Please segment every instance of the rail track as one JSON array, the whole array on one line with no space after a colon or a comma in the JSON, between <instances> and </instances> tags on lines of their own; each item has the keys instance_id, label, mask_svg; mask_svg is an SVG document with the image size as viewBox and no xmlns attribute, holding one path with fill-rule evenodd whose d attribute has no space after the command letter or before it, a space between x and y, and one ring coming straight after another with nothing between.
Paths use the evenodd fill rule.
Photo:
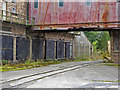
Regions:
<instances>
[{"instance_id":1,"label":"rail track","mask_svg":"<svg viewBox=\"0 0 120 90\"><path fill-rule=\"evenodd\" d=\"M95 64L101 63L101 61L96 61L94 62L85 63L81 64L75 65L68 67L61 68L59 69L46 72L42 73L38 73L36 74L30 75L23 77L11 80L0 83L1 85L2 83L2 88L25 88L26 86L31 84L37 81L38 80L48 77L59 74L74 70L75 70L85 67Z\"/></svg>"}]
</instances>

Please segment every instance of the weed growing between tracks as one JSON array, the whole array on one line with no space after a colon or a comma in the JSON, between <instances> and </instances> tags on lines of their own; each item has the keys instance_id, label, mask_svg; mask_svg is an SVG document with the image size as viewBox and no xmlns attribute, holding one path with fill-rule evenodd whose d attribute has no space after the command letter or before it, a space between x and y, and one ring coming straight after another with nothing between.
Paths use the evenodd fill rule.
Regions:
<instances>
[{"instance_id":1,"label":"weed growing between tracks","mask_svg":"<svg viewBox=\"0 0 120 90\"><path fill-rule=\"evenodd\" d=\"M115 66L119 67L120 65L119 64L111 63L103 63L104 65L111 66Z\"/></svg>"},{"instance_id":2,"label":"weed growing between tracks","mask_svg":"<svg viewBox=\"0 0 120 90\"><path fill-rule=\"evenodd\" d=\"M11 64L7 64L0 66L0 71L11 71L22 70L34 68L41 67L54 64L60 64L66 62L73 62L86 61L93 61L90 59L84 59L80 60L53 60L51 61L47 60L49 61L39 60L35 62L35 61L28 60L24 62L26 63L20 63L12 65Z\"/></svg>"}]
</instances>

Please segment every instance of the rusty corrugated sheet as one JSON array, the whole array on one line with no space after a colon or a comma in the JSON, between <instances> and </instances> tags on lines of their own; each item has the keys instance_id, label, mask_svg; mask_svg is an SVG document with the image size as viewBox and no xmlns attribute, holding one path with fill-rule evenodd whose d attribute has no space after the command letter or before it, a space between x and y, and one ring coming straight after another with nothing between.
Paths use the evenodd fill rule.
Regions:
<instances>
[{"instance_id":1,"label":"rusty corrugated sheet","mask_svg":"<svg viewBox=\"0 0 120 90\"><path fill-rule=\"evenodd\" d=\"M64 24L75 23L92 22L110 21L117 21L118 19L118 15L117 15L118 13L117 6L116 2L106 2L108 3L104 2L62 2L64 3L63 7L59 7L59 2L49 2L49 5L48 2L42 2L39 0L40 1L39 6L39 8L37 9L34 8L34 2L30 2L30 10L29 12L31 16L36 18L36 24ZM105 27L107 27L106 25Z\"/></svg>"}]
</instances>

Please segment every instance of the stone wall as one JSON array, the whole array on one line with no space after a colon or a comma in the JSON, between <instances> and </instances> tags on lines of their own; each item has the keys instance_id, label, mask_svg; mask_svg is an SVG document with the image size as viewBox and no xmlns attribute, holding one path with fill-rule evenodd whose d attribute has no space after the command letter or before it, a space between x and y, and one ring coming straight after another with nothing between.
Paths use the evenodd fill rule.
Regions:
<instances>
[{"instance_id":1,"label":"stone wall","mask_svg":"<svg viewBox=\"0 0 120 90\"><path fill-rule=\"evenodd\" d=\"M2 22L2 30L0 30L0 37L1 41L2 45L1 43L1 49L0 47L1 54L0 56L2 60L16 60L16 58L21 59L19 54L21 53L19 53L20 51L23 55L20 56L23 56L26 54L21 52L22 51L24 51L24 47L23 49L24 45L25 47L30 47L26 45L26 46L25 45L26 41L25 40L21 40L20 42L19 38L23 39L22 38L28 39L26 37L26 26L13 23L12 24L8 22ZM26 57L22 57L26 59L28 56L25 56ZM23 45L22 45L20 49L21 42ZM22 41L25 41L25 42L22 43ZM26 53L28 54L27 51Z\"/></svg>"},{"instance_id":2,"label":"stone wall","mask_svg":"<svg viewBox=\"0 0 120 90\"><path fill-rule=\"evenodd\" d=\"M70 59L73 57L79 56L79 57L84 55L84 57L88 55L90 55L90 50L91 44L86 37L83 32L81 32L81 36L79 39L75 39L74 37L75 36L71 34L66 32L53 32L37 31L33 31L27 28L27 26L17 24L13 23L12 24L7 22L3 22L2 25L3 29L0 33L2 34L2 43L3 41L2 48L2 59L9 60L18 60L20 61L30 59L34 60L41 59L53 60L56 59ZM84 47L79 48L79 46L81 43ZM6 55L9 56L9 52L11 53L10 57L6 57ZM77 55L73 54L73 50L76 54L77 52ZM9 45L7 43L7 40L9 40ZM75 40L76 40L76 43L72 42ZM8 39L4 37L8 37L10 39ZM81 51L84 49L86 51ZM10 47L8 46L11 45L13 45ZM5 47L3 46L8 45ZM75 47L76 49L73 48ZM80 53L79 51L80 49Z\"/></svg>"},{"instance_id":3,"label":"stone wall","mask_svg":"<svg viewBox=\"0 0 120 90\"><path fill-rule=\"evenodd\" d=\"M72 35L68 33L62 32L51 32L49 33L45 33L45 38L48 39L61 40L68 41L72 41L73 39Z\"/></svg>"},{"instance_id":4,"label":"stone wall","mask_svg":"<svg viewBox=\"0 0 120 90\"><path fill-rule=\"evenodd\" d=\"M20 1L16 0L15 1L17 2L13 3L11 1L9 2L8 0L7 5L7 11L12 12L12 11L13 6L16 10L17 15L18 14L27 15L27 2L24 2L27 0L18 0Z\"/></svg>"},{"instance_id":5,"label":"stone wall","mask_svg":"<svg viewBox=\"0 0 120 90\"><path fill-rule=\"evenodd\" d=\"M73 46L74 49L73 50L74 57L77 59L83 59L87 57L92 55L93 50L93 46L90 41L89 41L84 33L85 32L80 32L82 33L78 36L75 36Z\"/></svg>"},{"instance_id":6,"label":"stone wall","mask_svg":"<svg viewBox=\"0 0 120 90\"><path fill-rule=\"evenodd\" d=\"M27 16L27 2L24 2L27 0L18 0L20 1L16 0L14 1L16 2L11 2L15 0L7 0L9 1L4 1L0 2L0 13L1 11L0 16L0 20L6 21L13 22L21 24L27 24L28 23L27 20L28 19ZM2 17L1 13L2 15L2 10L4 10L3 13L3 17ZM4 4L4 9L3 7Z\"/></svg>"},{"instance_id":7,"label":"stone wall","mask_svg":"<svg viewBox=\"0 0 120 90\"><path fill-rule=\"evenodd\" d=\"M27 28L26 26L13 23L5 22L6 21L2 22L2 31L0 31L1 36L2 40L2 48L0 49L2 52L2 60L14 60L23 61L29 59L37 60L38 59L45 59L50 60L62 58L62 59L65 58L70 59L71 55L70 57L70 43L71 45L73 41L73 37L72 35L68 33L64 34L63 32L46 32L32 31L25 29ZM69 49L69 50L65 50L68 49ZM72 49L71 52L72 54ZM12 54L9 54L10 53Z\"/></svg>"},{"instance_id":8,"label":"stone wall","mask_svg":"<svg viewBox=\"0 0 120 90\"><path fill-rule=\"evenodd\" d=\"M11 24L12 23L2 22L2 32L6 32L16 35L14 34L19 35L26 35L26 26L13 23Z\"/></svg>"}]
</instances>

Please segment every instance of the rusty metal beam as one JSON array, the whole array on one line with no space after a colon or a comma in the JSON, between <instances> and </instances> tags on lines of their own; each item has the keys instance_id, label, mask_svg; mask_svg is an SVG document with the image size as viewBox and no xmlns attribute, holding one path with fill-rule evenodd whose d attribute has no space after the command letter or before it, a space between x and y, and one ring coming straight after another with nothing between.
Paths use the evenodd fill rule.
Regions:
<instances>
[{"instance_id":1,"label":"rusty metal beam","mask_svg":"<svg viewBox=\"0 0 120 90\"><path fill-rule=\"evenodd\" d=\"M90 31L88 30L92 31L90 30L94 31L92 30L99 31L108 31L114 28L119 28L120 30L119 24L120 26L120 21L107 21L105 22L94 22L80 23L73 23L69 24L71 23L67 24L44 24L34 25L32 28L32 30L43 30L43 31L47 30L45 31L50 30L55 30L55 29L59 30L59 28L77 28L74 30L83 31ZM49 29L44 29L47 28ZM80 28L79 30L77 29ZM72 30L73 32L73 29Z\"/></svg>"},{"instance_id":2,"label":"rusty metal beam","mask_svg":"<svg viewBox=\"0 0 120 90\"><path fill-rule=\"evenodd\" d=\"M104 27L106 28L95 27L89 28L91 27L84 28L86 27L82 28L84 27L78 27L80 28L73 27L75 28L62 29L37 29L37 31L46 32L67 32L80 31L109 31L116 30L120 30L120 27L112 27L108 28ZM35 31L36 31L36 30L35 29Z\"/></svg>"},{"instance_id":3,"label":"rusty metal beam","mask_svg":"<svg viewBox=\"0 0 120 90\"><path fill-rule=\"evenodd\" d=\"M33 26L66 26L67 24L67 26L70 25L81 25L85 24L86 25L90 25L103 24L116 23L120 23L120 21L108 21L104 22L92 22L80 23L76 23L64 24L39 24L37 25L37 24Z\"/></svg>"}]
</instances>

